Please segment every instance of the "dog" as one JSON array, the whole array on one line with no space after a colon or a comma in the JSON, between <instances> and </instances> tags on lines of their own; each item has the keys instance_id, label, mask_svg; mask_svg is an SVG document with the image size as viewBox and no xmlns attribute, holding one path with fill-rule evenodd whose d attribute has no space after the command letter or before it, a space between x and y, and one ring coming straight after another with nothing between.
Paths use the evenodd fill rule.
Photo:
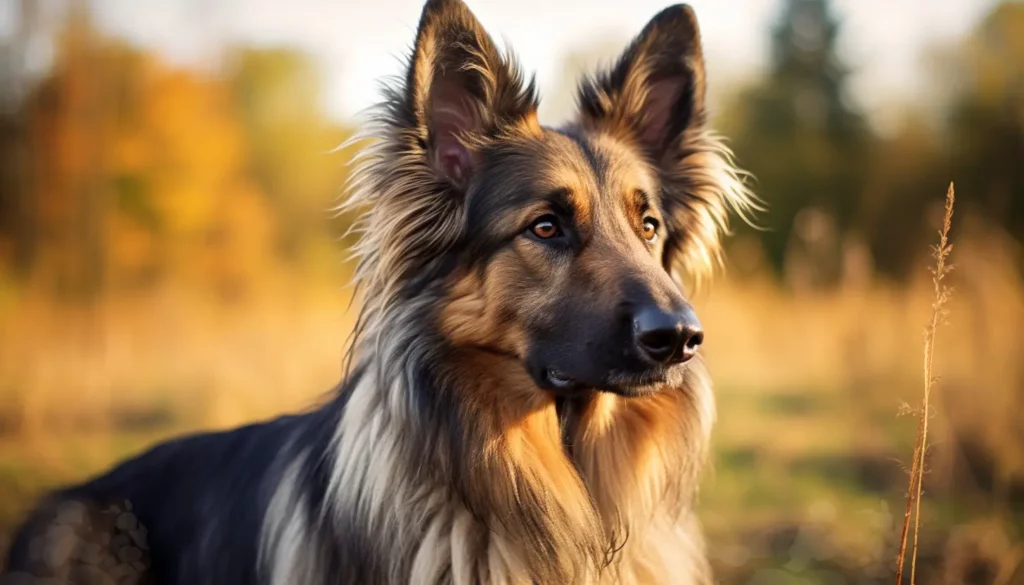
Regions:
<instances>
[{"instance_id":1,"label":"dog","mask_svg":"<svg viewBox=\"0 0 1024 585\"><path fill-rule=\"evenodd\" d=\"M713 581L693 504L715 414L711 382L698 350L705 335L683 290L714 272L732 215L747 218L760 207L722 139L708 128L703 57L697 20L689 6L673 5L655 16L610 68L579 81L577 118L561 128L545 127L537 121L538 94L511 52L501 52L461 0L429 0L422 14L405 75L389 86L365 133L374 140L354 161L348 207L360 210L357 277L361 303L345 380L323 404L306 412L226 432L195 435L163 444L85 484L59 491L44 501L15 538L7 566L10 583L51 582L198 584L705 584Z\"/></svg>"}]
</instances>

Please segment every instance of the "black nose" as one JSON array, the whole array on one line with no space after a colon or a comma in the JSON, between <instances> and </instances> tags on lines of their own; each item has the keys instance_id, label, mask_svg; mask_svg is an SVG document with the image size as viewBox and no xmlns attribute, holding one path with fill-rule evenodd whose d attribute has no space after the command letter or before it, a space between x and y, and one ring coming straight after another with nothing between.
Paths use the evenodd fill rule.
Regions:
<instances>
[{"instance_id":1,"label":"black nose","mask_svg":"<svg viewBox=\"0 0 1024 585\"><path fill-rule=\"evenodd\" d=\"M669 312L655 306L649 306L638 309L633 321L636 346L643 355L655 362L665 364L675 364L687 361L695 355L697 348L703 341L703 332L694 312L688 307L678 312Z\"/></svg>"}]
</instances>

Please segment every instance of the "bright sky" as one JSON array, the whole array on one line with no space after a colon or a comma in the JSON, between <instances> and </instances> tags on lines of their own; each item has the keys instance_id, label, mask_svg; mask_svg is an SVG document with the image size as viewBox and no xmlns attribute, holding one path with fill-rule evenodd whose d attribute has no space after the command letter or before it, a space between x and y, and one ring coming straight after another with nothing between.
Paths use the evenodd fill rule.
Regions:
<instances>
[{"instance_id":1,"label":"bright sky","mask_svg":"<svg viewBox=\"0 0 1024 585\"><path fill-rule=\"evenodd\" d=\"M400 72L399 58L412 41L423 0L92 0L100 27L164 54L171 61L191 65L215 62L218 48L229 42L296 46L315 55L325 73L327 109L338 118L349 117L377 101L379 78ZM872 115L881 116L889 105L910 102L927 78L919 58L924 49L962 37L997 0L834 0L833 5L844 24L841 48L843 57L855 70L851 93ZM472 10L496 39L510 42L527 69L538 73L542 96L560 83L557 77L566 53L591 46L604 37L628 39L672 0L466 0ZM783 0L690 0L700 19L712 90L755 74L769 59L769 28L778 15ZM14 0L0 0L0 34L10 29ZM49 13L68 0L31 0L49 7Z\"/></svg>"}]
</instances>

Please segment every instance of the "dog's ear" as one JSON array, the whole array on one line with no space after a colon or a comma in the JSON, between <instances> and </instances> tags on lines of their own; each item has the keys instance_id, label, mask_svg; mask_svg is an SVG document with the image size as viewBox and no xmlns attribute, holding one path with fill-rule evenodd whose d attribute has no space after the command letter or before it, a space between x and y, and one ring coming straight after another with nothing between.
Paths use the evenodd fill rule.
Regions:
<instances>
[{"instance_id":1,"label":"dog's ear","mask_svg":"<svg viewBox=\"0 0 1024 585\"><path fill-rule=\"evenodd\" d=\"M608 133L635 144L658 170L661 183L661 199L668 234L665 243L663 261L666 268L677 277L700 283L721 261L721 238L728 230L730 212L735 212L750 223L753 213L764 208L745 183L746 174L735 167L731 152L718 135L708 128L705 106L705 72L698 25L694 11L687 5L675 5L662 11L649 22L611 69L583 80L579 88L579 123L589 129Z\"/></svg>"},{"instance_id":2,"label":"dog's ear","mask_svg":"<svg viewBox=\"0 0 1024 585\"><path fill-rule=\"evenodd\" d=\"M665 9L651 20L610 70L584 79L579 86L578 100L582 123L630 137L657 161L678 141L683 132L692 126L704 124L705 75L698 24L693 10L688 5L676 5Z\"/></svg>"},{"instance_id":3,"label":"dog's ear","mask_svg":"<svg viewBox=\"0 0 1024 585\"><path fill-rule=\"evenodd\" d=\"M535 115L538 101L534 82L525 83L514 58L502 54L474 16L461 0L429 0L423 11L405 86L407 101L429 164L442 180L446 180L459 189L465 189L476 165L480 140L510 125Z\"/></svg>"}]
</instances>

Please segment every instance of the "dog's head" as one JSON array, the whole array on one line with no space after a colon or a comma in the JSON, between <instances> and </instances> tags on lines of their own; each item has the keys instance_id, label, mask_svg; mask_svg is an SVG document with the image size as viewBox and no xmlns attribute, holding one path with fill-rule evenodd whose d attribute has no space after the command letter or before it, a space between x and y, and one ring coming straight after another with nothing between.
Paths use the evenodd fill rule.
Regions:
<instances>
[{"instance_id":1,"label":"dog's head","mask_svg":"<svg viewBox=\"0 0 1024 585\"><path fill-rule=\"evenodd\" d=\"M432 322L451 348L485 351L519 361L540 388L561 393L591 387L630 395L646 393L676 381L704 339L704 331L682 291L682 279L704 275L716 261L729 210L746 211L756 204L732 166L728 152L705 126L705 76L697 21L689 6L675 5L656 15L609 70L579 82L577 120L561 129L542 127L536 117L538 97L510 55L502 53L460 0L430 0L424 10L407 75L387 96L381 138L357 178L373 208L364 219L362 251L370 301L380 306L392 295L434 295Z\"/></svg>"}]
</instances>

